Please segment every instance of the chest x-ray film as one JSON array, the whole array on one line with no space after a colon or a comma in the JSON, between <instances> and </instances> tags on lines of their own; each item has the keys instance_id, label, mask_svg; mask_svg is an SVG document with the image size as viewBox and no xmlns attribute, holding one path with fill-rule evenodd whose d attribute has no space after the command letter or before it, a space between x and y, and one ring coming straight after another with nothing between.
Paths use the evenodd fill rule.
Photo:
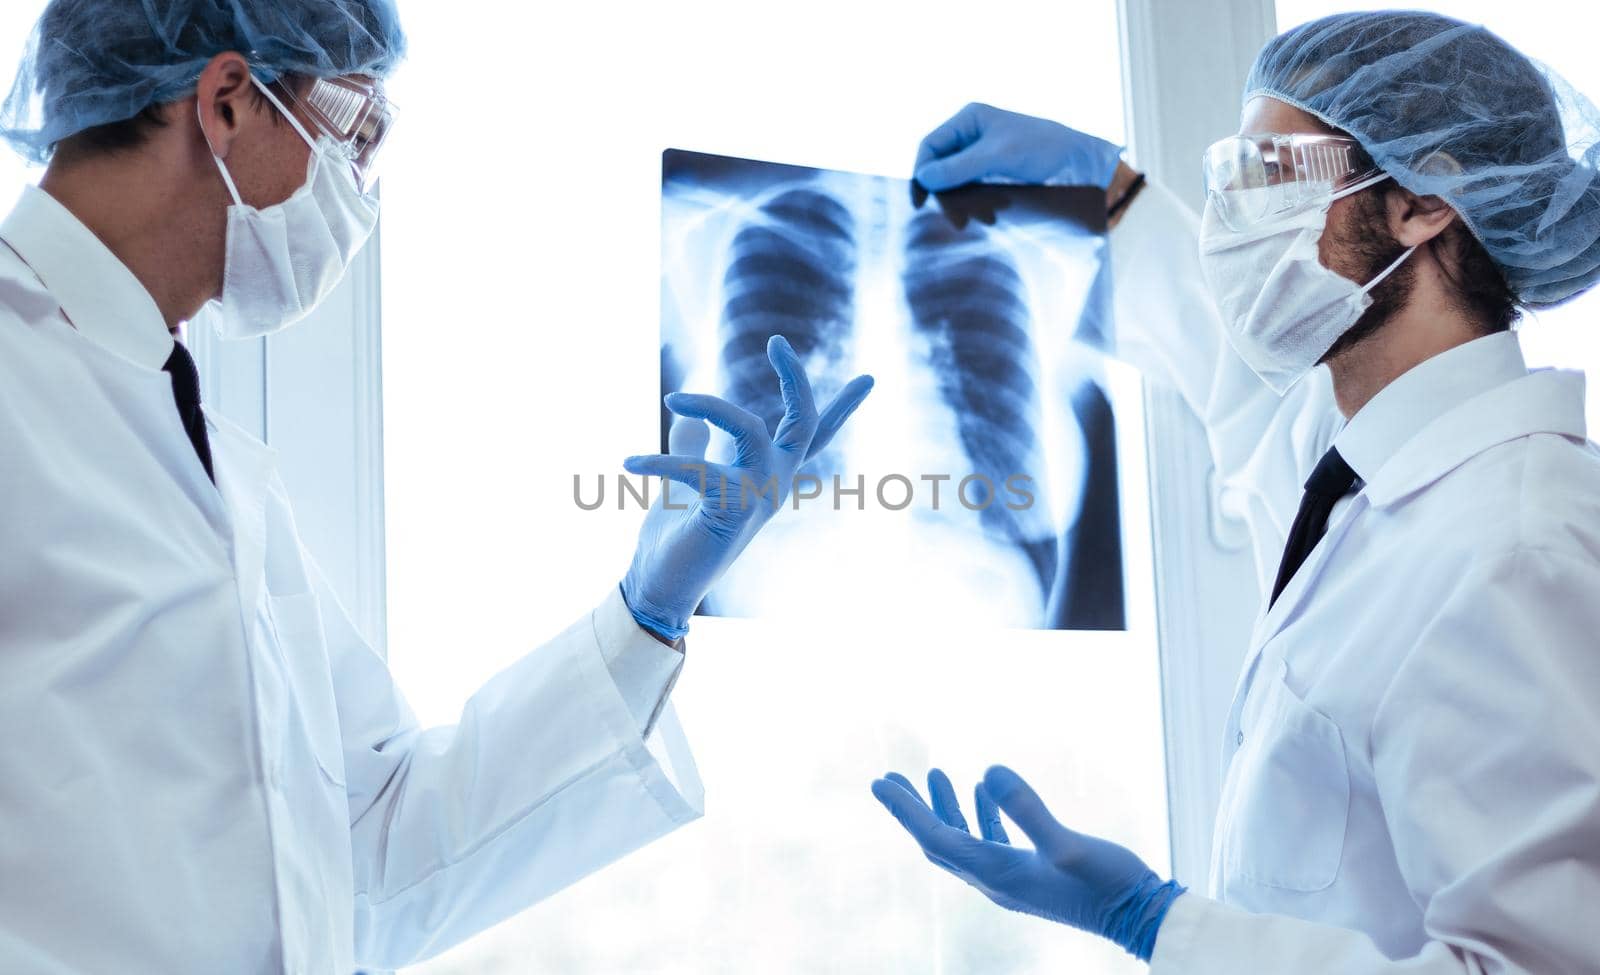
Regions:
<instances>
[{"instance_id":1,"label":"chest x-ray film","mask_svg":"<svg viewBox=\"0 0 1600 975\"><path fill-rule=\"evenodd\" d=\"M700 608L710 615L788 618L853 612L1007 627L1113 630L1125 628L1116 429L1102 352L1110 312L1103 192L1077 187L976 186L930 197L909 181L671 150L664 153L662 251L662 391L712 392L760 414L774 431L784 409L765 351L770 334L786 335L807 366L821 405L853 375L872 373L877 388L835 441L803 466L790 498ZM712 460L728 461L727 443L713 440ZM671 417L662 415L662 450Z\"/></svg>"}]
</instances>

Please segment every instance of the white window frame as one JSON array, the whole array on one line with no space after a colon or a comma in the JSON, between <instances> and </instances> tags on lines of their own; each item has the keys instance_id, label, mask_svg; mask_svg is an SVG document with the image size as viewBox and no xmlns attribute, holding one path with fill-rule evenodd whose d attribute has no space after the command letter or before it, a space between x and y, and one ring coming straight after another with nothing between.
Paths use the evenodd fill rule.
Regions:
<instances>
[{"instance_id":1,"label":"white window frame","mask_svg":"<svg viewBox=\"0 0 1600 975\"><path fill-rule=\"evenodd\" d=\"M274 447L295 501L302 532L354 618L380 654L386 645L382 422L380 245L376 236L346 281L307 327L252 343L218 343L202 324L192 336L208 401ZM1149 465L1172 852L1175 874L1188 885L1205 888L1214 814L1220 793L1220 735L1255 608L1254 573L1241 528L1216 513L1213 467L1201 424L1173 391L1146 387L1146 436L1150 454L1164 462ZM1274 0L1118 0L1129 160L1199 209L1198 161L1206 144L1237 126L1239 92L1255 52L1277 30Z\"/></svg>"},{"instance_id":2,"label":"white window frame","mask_svg":"<svg viewBox=\"0 0 1600 975\"><path fill-rule=\"evenodd\" d=\"M1252 558L1240 524L1220 515L1215 473L1203 427L1175 391L1147 386L1145 409L1148 452L1163 461L1149 464L1153 540L1173 870L1182 881L1204 891L1208 874L1213 824L1221 789L1221 735L1258 603ZM1125 109L1131 163L1172 190L1198 211L1202 202L1199 159L1208 144L1237 129L1242 88L1255 54L1276 32L1275 0L1120 0Z\"/></svg>"}]
</instances>

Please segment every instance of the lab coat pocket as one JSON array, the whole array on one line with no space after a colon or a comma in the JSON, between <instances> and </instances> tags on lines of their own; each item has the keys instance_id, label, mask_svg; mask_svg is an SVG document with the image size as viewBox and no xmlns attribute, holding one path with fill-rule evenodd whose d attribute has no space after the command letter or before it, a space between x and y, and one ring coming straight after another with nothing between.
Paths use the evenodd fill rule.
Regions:
<instances>
[{"instance_id":1,"label":"lab coat pocket","mask_svg":"<svg viewBox=\"0 0 1600 975\"><path fill-rule=\"evenodd\" d=\"M1349 808L1350 784L1342 736L1336 722L1307 705L1286 683L1287 664L1264 689L1265 698L1252 727L1245 729L1246 741L1235 757L1236 781L1227 836L1230 871L1238 881L1293 891L1310 892L1327 889L1337 877L1342 857Z\"/></svg>"},{"instance_id":2,"label":"lab coat pocket","mask_svg":"<svg viewBox=\"0 0 1600 975\"><path fill-rule=\"evenodd\" d=\"M312 592L288 596L268 596L269 610L280 653L292 693L293 711L297 714L309 748L323 774L333 783L342 787L345 783L342 739L318 601Z\"/></svg>"}]
</instances>

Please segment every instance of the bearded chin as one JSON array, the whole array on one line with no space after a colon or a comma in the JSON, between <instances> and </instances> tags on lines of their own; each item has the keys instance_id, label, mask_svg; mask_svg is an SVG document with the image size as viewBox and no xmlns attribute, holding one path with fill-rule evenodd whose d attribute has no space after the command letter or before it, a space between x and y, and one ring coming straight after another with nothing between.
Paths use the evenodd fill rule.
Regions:
<instances>
[{"instance_id":1,"label":"bearded chin","mask_svg":"<svg viewBox=\"0 0 1600 975\"><path fill-rule=\"evenodd\" d=\"M1350 222L1354 234L1341 234L1336 237L1334 251L1340 258L1338 273L1345 274L1344 266L1357 273L1347 275L1359 283L1370 282L1401 257L1407 248L1395 239L1386 226L1380 196L1375 195L1360 202L1360 209ZM1410 260L1396 269L1369 293L1373 302L1318 362L1323 364L1379 333L1409 303L1415 284L1415 268Z\"/></svg>"}]
</instances>

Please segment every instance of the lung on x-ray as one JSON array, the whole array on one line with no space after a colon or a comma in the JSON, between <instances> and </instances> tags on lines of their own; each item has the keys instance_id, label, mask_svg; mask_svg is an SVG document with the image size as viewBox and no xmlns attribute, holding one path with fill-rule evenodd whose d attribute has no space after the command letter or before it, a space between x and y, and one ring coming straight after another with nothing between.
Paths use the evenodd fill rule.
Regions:
<instances>
[{"instance_id":1,"label":"lung on x-ray","mask_svg":"<svg viewBox=\"0 0 1600 975\"><path fill-rule=\"evenodd\" d=\"M815 384L819 407L853 375L871 372L878 385L837 439L806 462L789 499L700 608L703 614L787 619L850 618L849 613L1007 627L1113 630L1126 628L1116 430L1103 353L1110 311L1103 191L1068 187L976 186L931 196L909 181L668 149L662 160L662 391L712 392L748 408L775 430L784 408L765 350L769 335L784 334L801 356ZM728 460L731 449L714 438L712 459ZM672 417L662 411L662 450Z\"/></svg>"}]
</instances>

